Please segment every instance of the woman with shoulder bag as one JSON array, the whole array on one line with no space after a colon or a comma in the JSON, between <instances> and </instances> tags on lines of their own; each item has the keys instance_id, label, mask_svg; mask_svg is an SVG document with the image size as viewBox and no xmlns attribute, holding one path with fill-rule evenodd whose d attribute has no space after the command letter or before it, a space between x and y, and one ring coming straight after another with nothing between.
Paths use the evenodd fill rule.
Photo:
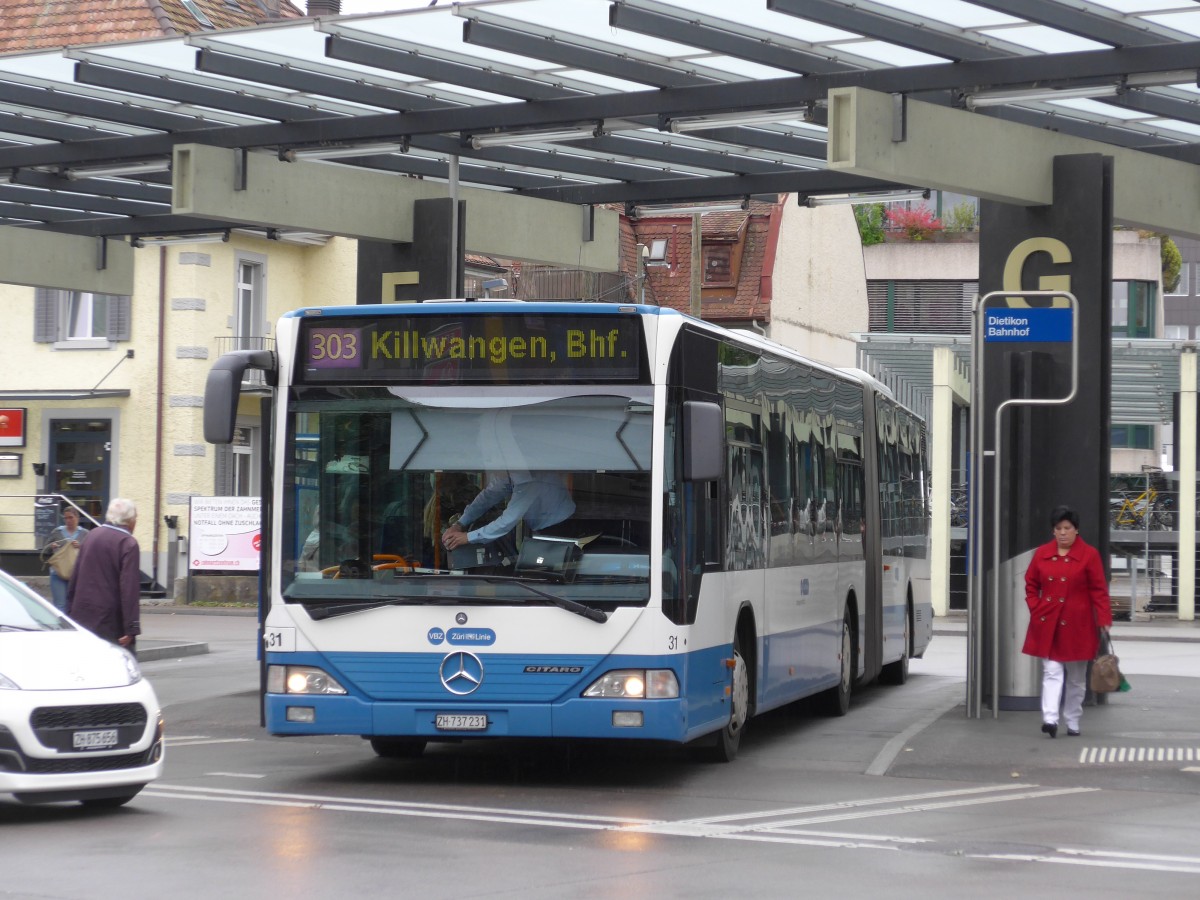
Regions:
<instances>
[{"instance_id":1,"label":"woman with shoulder bag","mask_svg":"<svg viewBox=\"0 0 1200 900\"><path fill-rule=\"evenodd\" d=\"M1023 653L1043 659L1042 695L1042 732L1056 738L1061 708L1069 736L1078 736L1086 685L1087 665L1097 654L1100 630L1107 633L1112 623L1111 604L1102 564L1097 550L1084 542L1078 535L1079 516L1071 507L1059 506L1050 514L1054 539L1036 549L1026 573L1026 601L1031 613Z\"/></svg>"},{"instance_id":2,"label":"woman with shoulder bag","mask_svg":"<svg viewBox=\"0 0 1200 900\"><path fill-rule=\"evenodd\" d=\"M69 555L69 563L64 559L57 561L52 557L69 542L77 551L88 531L80 525L79 513L74 507L65 506L62 513L63 523L55 528L51 533L47 544L43 549L43 556L48 558L50 565L50 584L53 603L60 611L67 612L67 591L71 570L74 564L74 555Z\"/></svg>"}]
</instances>

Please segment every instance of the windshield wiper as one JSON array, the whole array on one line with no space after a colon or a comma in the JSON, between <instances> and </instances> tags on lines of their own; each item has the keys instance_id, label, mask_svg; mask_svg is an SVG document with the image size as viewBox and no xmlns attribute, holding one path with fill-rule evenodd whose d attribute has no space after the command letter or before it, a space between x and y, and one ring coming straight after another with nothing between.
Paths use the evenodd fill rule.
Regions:
<instances>
[{"instance_id":1,"label":"windshield wiper","mask_svg":"<svg viewBox=\"0 0 1200 900\"><path fill-rule=\"evenodd\" d=\"M534 587L524 581L513 579L498 579L485 577L483 580L516 585L536 595L548 600L554 605L560 608L599 623L607 622L608 613L567 598Z\"/></svg>"},{"instance_id":2,"label":"windshield wiper","mask_svg":"<svg viewBox=\"0 0 1200 900\"><path fill-rule=\"evenodd\" d=\"M333 602L327 605L313 607L301 602L311 619L319 620L376 609L391 605L420 605L479 604L482 598L476 598L434 595L426 597L400 597L366 601ZM456 576L470 580L518 586L564 610L599 623L607 622L608 613L567 598L545 591L513 578L501 578L493 576ZM495 602L495 598L487 598L487 602Z\"/></svg>"}]
</instances>

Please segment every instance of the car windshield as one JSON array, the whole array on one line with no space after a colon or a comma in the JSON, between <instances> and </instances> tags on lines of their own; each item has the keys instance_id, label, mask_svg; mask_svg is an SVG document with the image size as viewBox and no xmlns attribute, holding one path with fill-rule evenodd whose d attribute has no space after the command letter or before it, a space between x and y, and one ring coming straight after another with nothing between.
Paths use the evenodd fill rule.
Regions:
<instances>
[{"instance_id":1,"label":"car windshield","mask_svg":"<svg viewBox=\"0 0 1200 900\"><path fill-rule=\"evenodd\" d=\"M74 630L74 626L51 606L31 595L30 590L20 583L0 575L0 633L18 631L47 631Z\"/></svg>"},{"instance_id":2,"label":"car windshield","mask_svg":"<svg viewBox=\"0 0 1200 900\"><path fill-rule=\"evenodd\" d=\"M649 597L650 543L651 395L648 388L576 387L569 389L537 387L477 388L469 398L427 388L295 388L291 398L288 457L283 488L282 592L288 600L320 605L342 600L429 603L450 600L501 603L535 603L539 595L521 586L540 583L549 597L587 604L644 603ZM448 550L441 536L457 524L470 541Z\"/></svg>"}]
</instances>

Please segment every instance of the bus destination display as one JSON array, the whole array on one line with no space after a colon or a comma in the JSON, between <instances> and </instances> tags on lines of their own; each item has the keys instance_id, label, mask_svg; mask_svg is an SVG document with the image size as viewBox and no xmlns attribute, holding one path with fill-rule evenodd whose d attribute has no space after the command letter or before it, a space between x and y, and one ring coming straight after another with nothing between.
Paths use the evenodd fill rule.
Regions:
<instances>
[{"instance_id":1,"label":"bus destination display","mask_svg":"<svg viewBox=\"0 0 1200 900\"><path fill-rule=\"evenodd\" d=\"M450 383L511 383L557 381L635 381L639 377L642 339L638 319L631 316L561 315L510 315L315 318L304 320L300 353L306 383L360 381L364 379L413 384Z\"/></svg>"}]
</instances>

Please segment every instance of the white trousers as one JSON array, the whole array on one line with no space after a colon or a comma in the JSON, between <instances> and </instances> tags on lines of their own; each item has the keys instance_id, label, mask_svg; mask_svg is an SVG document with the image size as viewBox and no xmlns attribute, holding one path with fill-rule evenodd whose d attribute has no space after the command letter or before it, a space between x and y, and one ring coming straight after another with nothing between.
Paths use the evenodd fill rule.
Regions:
<instances>
[{"instance_id":1,"label":"white trousers","mask_svg":"<svg viewBox=\"0 0 1200 900\"><path fill-rule=\"evenodd\" d=\"M1063 663L1048 659L1043 659L1043 672L1041 700L1043 721L1049 724L1059 724L1060 704L1068 730L1079 731L1083 703L1086 691L1086 680L1087 661L1080 661Z\"/></svg>"}]
</instances>

